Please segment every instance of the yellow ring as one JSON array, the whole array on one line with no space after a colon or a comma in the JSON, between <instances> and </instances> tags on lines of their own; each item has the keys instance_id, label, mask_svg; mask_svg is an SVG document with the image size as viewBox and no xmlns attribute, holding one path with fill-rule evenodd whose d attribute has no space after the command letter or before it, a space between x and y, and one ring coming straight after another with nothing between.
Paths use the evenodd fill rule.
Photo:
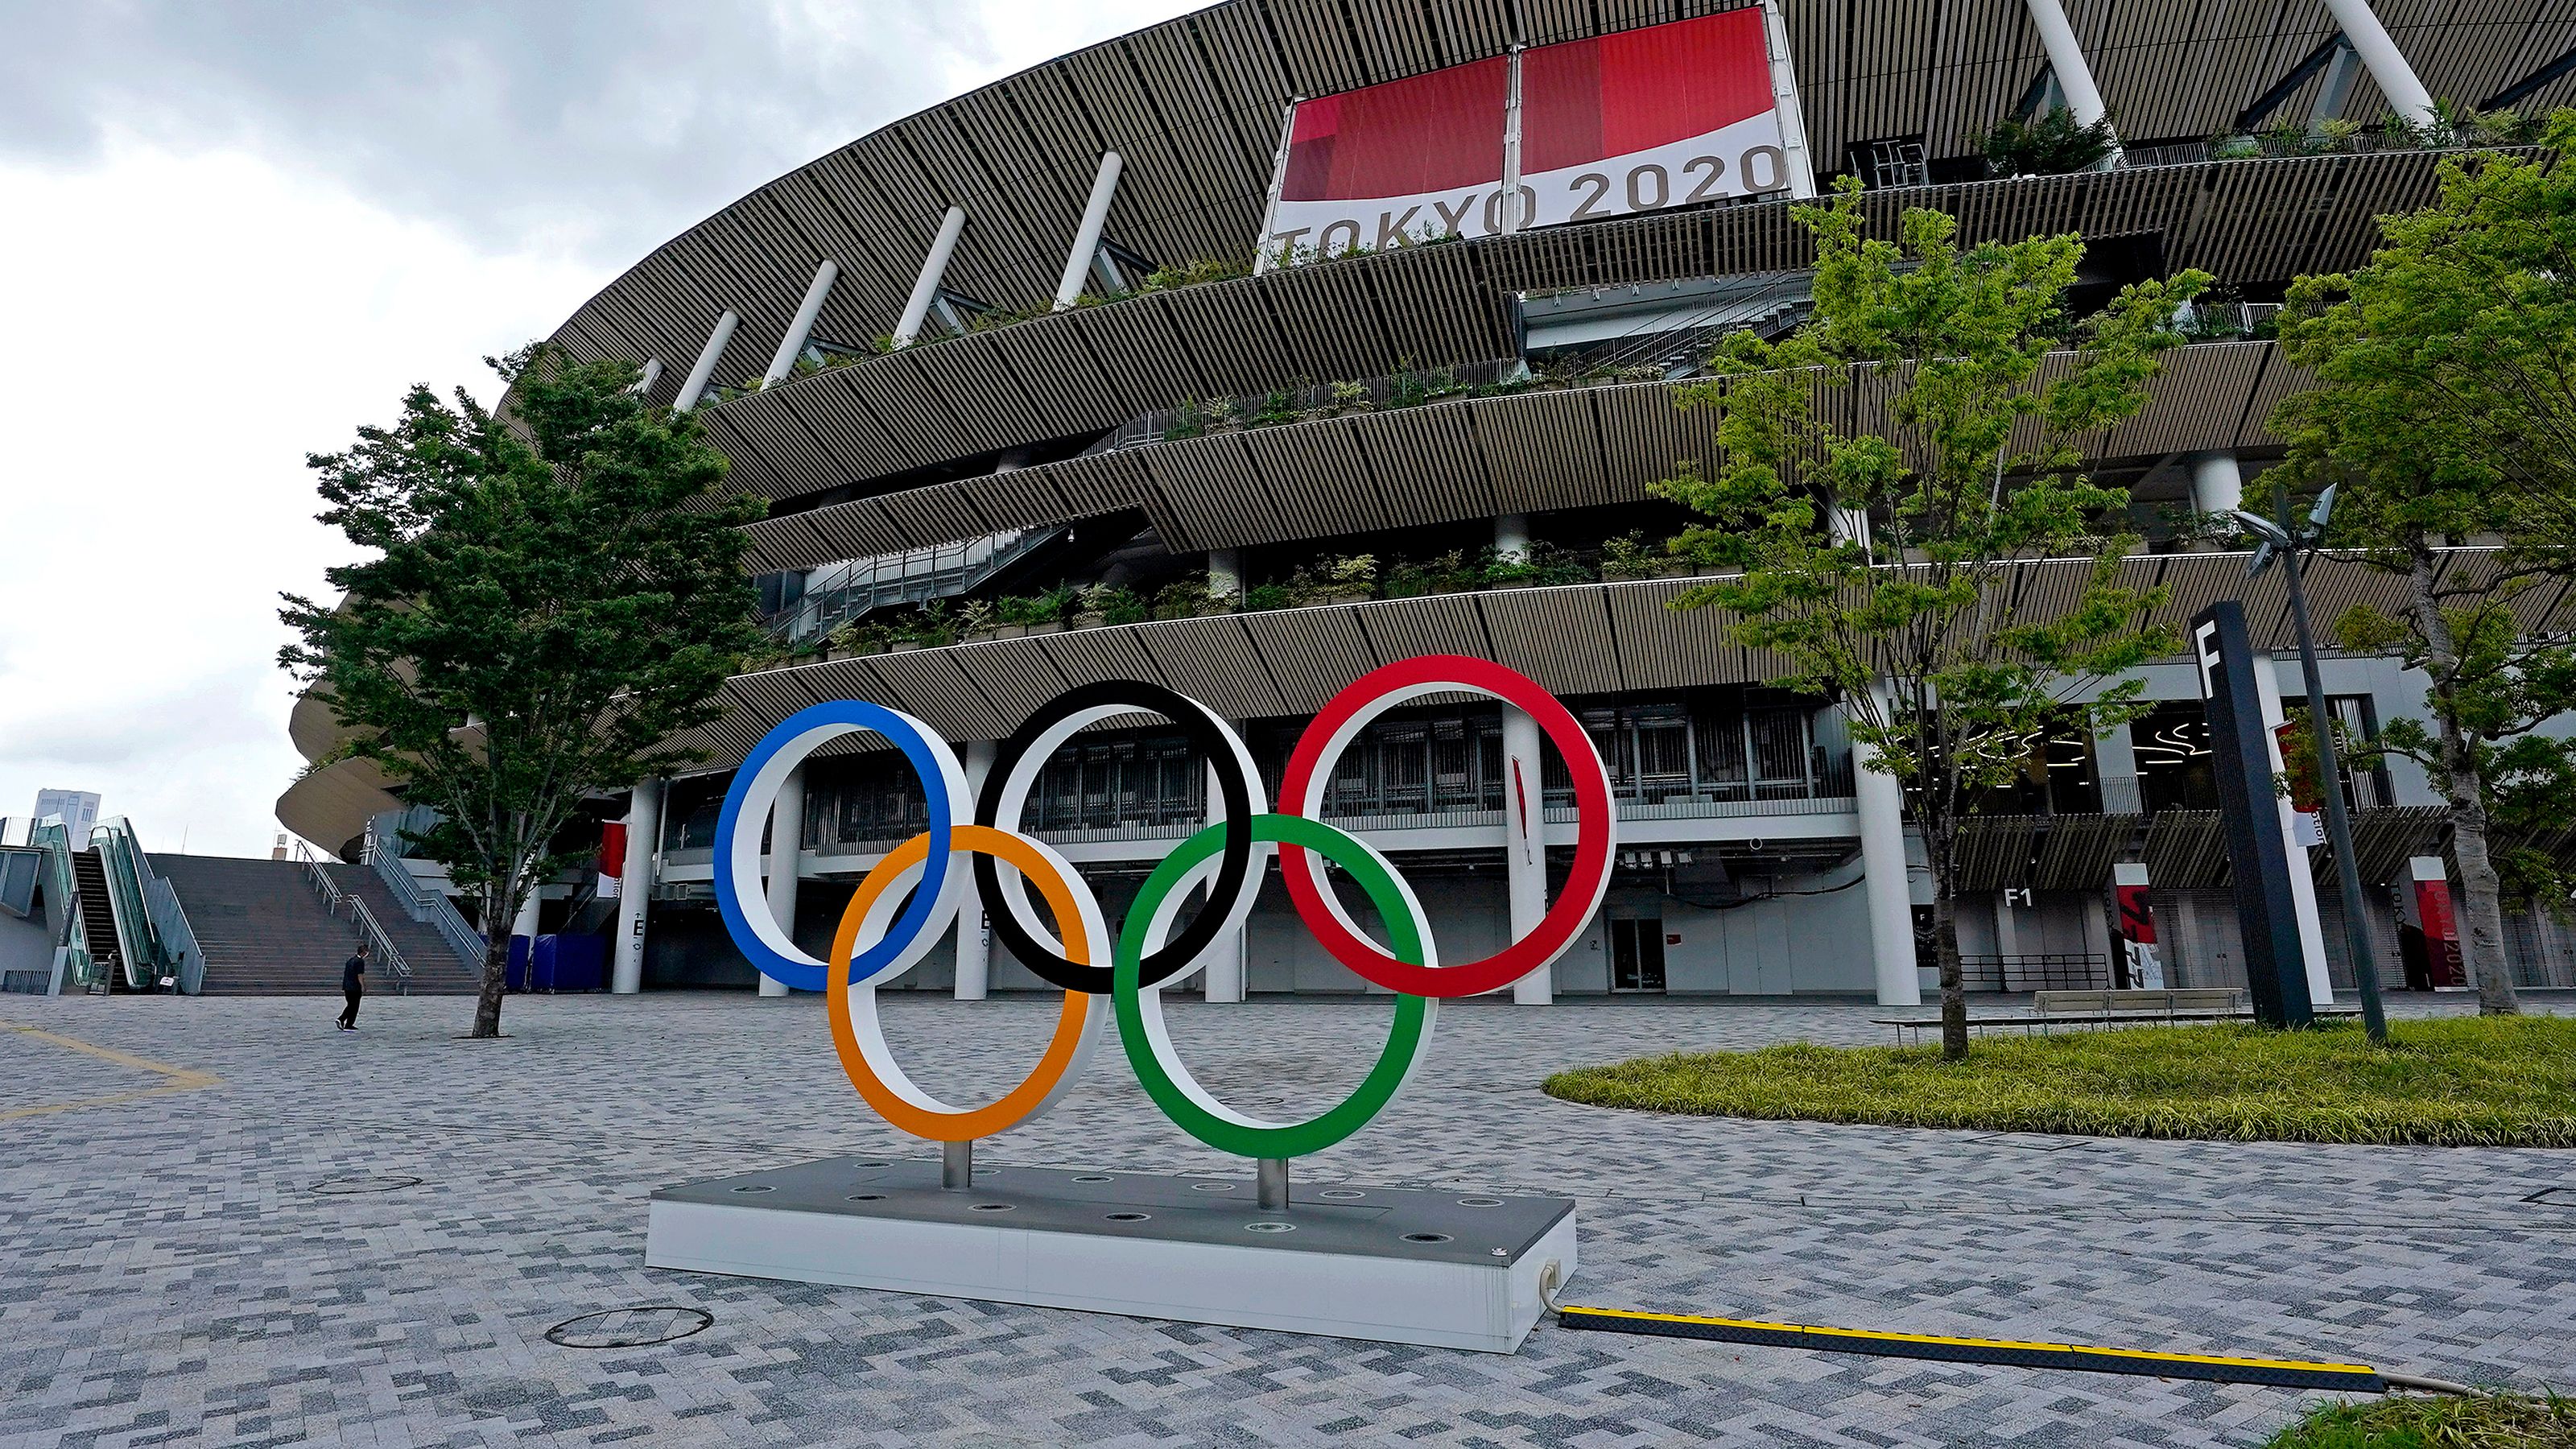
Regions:
<instances>
[{"instance_id":1,"label":"yellow ring","mask_svg":"<svg viewBox=\"0 0 2576 1449\"><path fill-rule=\"evenodd\" d=\"M834 964L824 992L835 1047L847 1075L863 1099L893 1126L919 1138L944 1142L966 1141L998 1133L1028 1118L1049 1101L1077 1061L1093 1023L1093 996L1066 991L1057 1028L1037 1066L1015 1087L986 1107L944 1112L921 1107L882 1080L867 1059L851 1015L847 974L860 930L873 903L910 868L926 862L930 835L924 832L896 848L860 882L840 920L829 960ZM1013 866L1036 883L1051 912L1068 960L1090 965L1092 952L1074 891L1052 860L1023 837L990 827L958 823L950 831L955 853L984 853ZM854 989L875 990L870 983Z\"/></svg>"}]
</instances>

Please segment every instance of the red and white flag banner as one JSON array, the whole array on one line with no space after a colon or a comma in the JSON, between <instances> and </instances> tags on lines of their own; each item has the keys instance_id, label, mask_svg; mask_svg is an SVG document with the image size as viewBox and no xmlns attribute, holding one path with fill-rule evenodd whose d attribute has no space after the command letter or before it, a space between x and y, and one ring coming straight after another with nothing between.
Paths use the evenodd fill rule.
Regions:
<instances>
[{"instance_id":1,"label":"red and white flag banner","mask_svg":"<svg viewBox=\"0 0 2576 1449\"><path fill-rule=\"evenodd\" d=\"M1534 49L1298 103L1290 117L1261 248L1265 265L1451 237L1480 237L1531 226L1598 220L1792 190L1804 149L1793 110L1783 112L1788 60L1775 51L1766 8L1755 7ZM1511 177L1519 178L1517 208L1504 194ZM1519 101L1518 138L1510 134L1514 95Z\"/></svg>"}]
</instances>

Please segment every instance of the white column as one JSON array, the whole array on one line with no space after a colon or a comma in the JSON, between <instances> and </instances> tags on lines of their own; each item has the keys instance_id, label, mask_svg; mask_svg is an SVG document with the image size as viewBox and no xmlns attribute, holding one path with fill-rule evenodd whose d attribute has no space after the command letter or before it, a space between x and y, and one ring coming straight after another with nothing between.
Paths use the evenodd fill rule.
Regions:
<instances>
[{"instance_id":1,"label":"white column","mask_svg":"<svg viewBox=\"0 0 2576 1449\"><path fill-rule=\"evenodd\" d=\"M542 898L543 882L533 884L511 928L513 936L526 936L532 941L538 933Z\"/></svg>"},{"instance_id":2,"label":"white column","mask_svg":"<svg viewBox=\"0 0 2576 1449\"><path fill-rule=\"evenodd\" d=\"M1106 219L1123 166L1122 158L1115 151L1103 154L1055 296L1055 309L1070 308L1082 293L1105 228Z\"/></svg>"},{"instance_id":3,"label":"white column","mask_svg":"<svg viewBox=\"0 0 2576 1449\"><path fill-rule=\"evenodd\" d=\"M2235 456L2227 452L2204 452L2191 457L2193 501L2196 511L2204 517L2219 515L2242 507L2243 484L2241 468Z\"/></svg>"},{"instance_id":4,"label":"white column","mask_svg":"<svg viewBox=\"0 0 2576 1449\"><path fill-rule=\"evenodd\" d=\"M1909 868L1907 860L1901 786L1895 777L1869 768L1859 755L1869 747L1855 742L1855 787L1878 1004L1885 1006L1915 1006L1921 1003L1921 986L1916 957ZM1890 708L1889 697L1882 688L1879 699L1882 715Z\"/></svg>"},{"instance_id":5,"label":"white column","mask_svg":"<svg viewBox=\"0 0 2576 1449\"><path fill-rule=\"evenodd\" d=\"M1872 539L1870 518L1864 509L1833 507L1828 509L1827 518L1829 535L1834 544L1856 543L1865 549L1870 546Z\"/></svg>"},{"instance_id":6,"label":"white column","mask_svg":"<svg viewBox=\"0 0 2576 1449\"><path fill-rule=\"evenodd\" d=\"M771 810L766 899L771 915L792 938L799 896L799 870L804 813L804 772L801 766L787 775ZM764 973L758 975L758 996L781 997L789 995L789 987Z\"/></svg>"},{"instance_id":7,"label":"white column","mask_svg":"<svg viewBox=\"0 0 2576 1449\"><path fill-rule=\"evenodd\" d=\"M988 993L991 937L980 892L970 882L960 899L955 931L953 998L962 1001L986 999ZM979 796L995 759L996 746L994 741L968 742L962 763L971 796ZM972 860L961 855L955 862L959 868L971 868ZM1018 829L1018 821L999 822L1004 830Z\"/></svg>"},{"instance_id":8,"label":"white column","mask_svg":"<svg viewBox=\"0 0 2576 1449\"><path fill-rule=\"evenodd\" d=\"M2053 76L2066 99L2067 108L2080 125L2090 126L2105 118L2107 109L2060 0L2026 0L2027 9L2047 51ZM2119 153L2115 147L2109 164L2119 165Z\"/></svg>"},{"instance_id":9,"label":"white column","mask_svg":"<svg viewBox=\"0 0 2576 1449\"><path fill-rule=\"evenodd\" d=\"M2311 858L2307 849L2301 847L2293 802L2285 796L2277 796L2276 805L2289 855L2289 878L2312 1005L2321 1008L2334 1004ZM2286 769L2276 731L2286 720L2276 663L2268 653L2257 653L2252 657L2267 737L2270 769L2276 778Z\"/></svg>"},{"instance_id":10,"label":"white column","mask_svg":"<svg viewBox=\"0 0 2576 1449\"><path fill-rule=\"evenodd\" d=\"M648 358L642 365L636 382L631 390L639 395L648 394L657 381L662 371L662 362L657 358Z\"/></svg>"},{"instance_id":11,"label":"white column","mask_svg":"<svg viewBox=\"0 0 2576 1449\"><path fill-rule=\"evenodd\" d=\"M1524 938L1537 930L1547 913L1543 762L1537 721L1524 711L1506 704L1502 710L1502 739L1504 762L1504 841L1509 923L1513 939ZM1514 1002L1526 1005L1549 1005L1553 998L1552 965L1534 970L1513 984Z\"/></svg>"},{"instance_id":12,"label":"white column","mask_svg":"<svg viewBox=\"0 0 2576 1449\"><path fill-rule=\"evenodd\" d=\"M819 265L798 310L786 331L763 378L764 386L781 380L791 371L810 336L837 275L837 263L826 258Z\"/></svg>"},{"instance_id":13,"label":"white column","mask_svg":"<svg viewBox=\"0 0 2576 1449\"><path fill-rule=\"evenodd\" d=\"M2436 117L2432 98L2366 0L2326 0L2326 5L2346 39L2398 115L2416 125L2430 125Z\"/></svg>"},{"instance_id":14,"label":"white column","mask_svg":"<svg viewBox=\"0 0 2576 1449\"><path fill-rule=\"evenodd\" d=\"M1764 0L1766 35L1775 105L1780 117L1788 186L1793 199L1807 200L1817 197L1814 165L1807 136L1785 21L1779 0Z\"/></svg>"},{"instance_id":15,"label":"white column","mask_svg":"<svg viewBox=\"0 0 2576 1449\"><path fill-rule=\"evenodd\" d=\"M661 780L647 780L634 787L626 820L627 835L617 912L617 932L613 946L612 991L621 995L640 992L646 931L665 787Z\"/></svg>"},{"instance_id":16,"label":"white column","mask_svg":"<svg viewBox=\"0 0 2576 1449\"><path fill-rule=\"evenodd\" d=\"M904 310L892 334L893 341L899 346L909 345L917 337L939 288L946 267L961 234L966 217L962 209L952 206L947 211L928 252Z\"/></svg>"},{"instance_id":17,"label":"white column","mask_svg":"<svg viewBox=\"0 0 2576 1449\"><path fill-rule=\"evenodd\" d=\"M1212 942L1208 948L1202 984L1204 999L1211 1003L1241 1003L1248 997L1248 920L1246 925ZM1222 803L1222 781L1212 763L1207 772L1204 798L1209 802L1208 819L1212 824L1225 818ZM1267 874L1272 856L1270 846L1255 846L1251 869L1256 886ZM1232 721L1231 726L1240 730L1241 721Z\"/></svg>"},{"instance_id":18,"label":"white column","mask_svg":"<svg viewBox=\"0 0 2576 1449\"><path fill-rule=\"evenodd\" d=\"M1515 513L1499 516L1495 521L1495 545L1498 555L1506 558L1526 560L1531 553L1531 542L1527 515Z\"/></svg>"},{"instance_id":19,"label":"white column","mask_svg":"<svg viewBox=\"0 0 2576 1449\"><path fill-rule=\"evenodd\" d=\"M673 411L686 411L693 408L706 389L738 324L737 314L729 309L721 314L691 371L673 402Z\"/></svg>"},{"instance_id":20,"label":"white column","mask_svg":"<svg viewBox=\"0 0 2576 1449\"><path fill-rule=\"evenodd\" d=\"M2325 123L2340 118L2348 100L2352 84L2360 67L2357 54L2348 41L2336 46L2329 60L2312 105L2309 123L2311 135L2319 134Z\"/></svg>"},{"instance_id":21,"label":"white column","mask_svg":"<svg viewBox=\"0 0 2576 1449\"><path fill-rule=\"evenodd\" d=\"M1210 550L1207 556L1208 585L1211 595L1222 597L1230 596L1239 600L1243 591L1239 555L1236 549Z\"/></svg>"}]
</instances>

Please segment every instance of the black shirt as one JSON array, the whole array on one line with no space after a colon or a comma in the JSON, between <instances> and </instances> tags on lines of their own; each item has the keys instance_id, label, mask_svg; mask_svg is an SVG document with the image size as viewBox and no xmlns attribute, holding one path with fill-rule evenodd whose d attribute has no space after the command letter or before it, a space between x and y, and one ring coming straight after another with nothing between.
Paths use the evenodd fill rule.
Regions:
<instances>
[{"instance_id":1,"label":"black shirt","mask_svg":"<svg viewBox=\"0 0 2576 1449\"><path fill-rule=\"evenodd\" d=\"M343 984L343 992L353 992L361 989L361 976L365 967L365 958L361 955L353 955L344 963Z\"/></svg>"}]
</instances>

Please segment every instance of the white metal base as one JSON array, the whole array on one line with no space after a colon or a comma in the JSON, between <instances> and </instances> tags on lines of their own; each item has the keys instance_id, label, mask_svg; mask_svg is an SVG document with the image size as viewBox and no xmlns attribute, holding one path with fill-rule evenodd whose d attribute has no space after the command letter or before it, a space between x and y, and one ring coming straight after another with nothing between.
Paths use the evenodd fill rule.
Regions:
<instances>
[{"instance_id":1,"label":"white metal base","mask_svg":"<svg viewBox=\"0 0 2576 1449\"><path fill-rule=\"evenodd\" d=\"M1514 1352L1541 1314L1540 1276L1552 1264L1560 1286L1576 1271L1576 1225L1572 1200L1296 1183L1286 1212L1259 1210L1252 1176L1194 1176L982 1167L967 1192L942 1192L937 1161L843 1158L662 1190L650 1202L647 1266L1491 1352Z\"/></svg>"}]
</instances>

